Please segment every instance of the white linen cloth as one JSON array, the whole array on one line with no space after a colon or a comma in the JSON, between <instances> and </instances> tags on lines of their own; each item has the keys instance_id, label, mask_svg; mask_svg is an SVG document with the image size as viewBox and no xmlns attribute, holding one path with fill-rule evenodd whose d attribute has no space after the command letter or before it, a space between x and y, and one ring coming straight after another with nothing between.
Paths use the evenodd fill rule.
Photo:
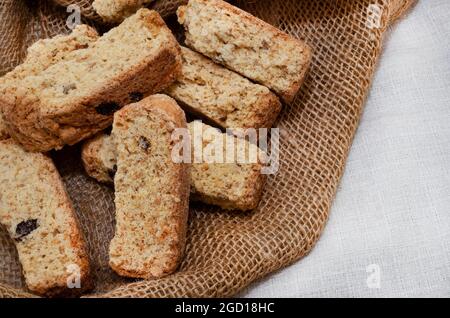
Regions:
<instances>
[{"instance_id":1,"label":"white linen cloth","mask_svg":"<svg viewBox=\"0 0 450 318\"><path fill-rule=\"evenodd\" d=\"M450 297L450 0L421 0L408 15L392 27L385 42L385 46L365 110L328 223L322 237L311 254L295 264L253 285L239 296L248 297Z\"/></svg>"}]
</instances>

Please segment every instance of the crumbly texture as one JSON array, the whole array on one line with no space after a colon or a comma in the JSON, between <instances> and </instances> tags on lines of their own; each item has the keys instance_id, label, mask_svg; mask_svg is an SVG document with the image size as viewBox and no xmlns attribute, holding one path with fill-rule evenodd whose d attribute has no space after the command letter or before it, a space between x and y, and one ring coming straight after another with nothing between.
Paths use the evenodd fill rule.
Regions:
<instances>
[{"instance_id":1,"label":"crumbly texture","mask_svg":"<svg viewBox=\"0 0 450 318\"><path fill-rule=\"evenodd\" d=\"M95 0L92 4L92 6L97 13L105 22L112 23L120 23L126 18L130 16L145 5L154 1L152 0Z\"/></svg>"},{"instance_id":2,"label":"crumbly texture","mask_svg":"<svg viewBox=\"0 0 450 318\"><path fill-rule=\"evenodd\" d=\"M71 52L65 55L63 60L51 66L37 75L27 76L23 79L9 83L9 90L0 99L10 135L27 150L44 152L53 149L59 149L67 144L72 145L95 134L109 126L112 122L113 113L125 105L139 100L148 95L167 88L181 72L181 50L173 35L157 12L142 8L135 14L88 46Z\"/></svg>"},{"instance_id":3,"label":"crumbly texture","mask_svg":"<svg viewBox=\"0 0 450 318\"><path fill-rule=\"evenodd\" d=\"M116 157L114 150L115 149L112 138L112 136L102 133L91 139L86 141L82 147L82 154L81 156L84 167L88 175L103 183L113 183L114 177L117 170Z\"/></svg>"},{"instance_id":4,"label":"crumbly texture","mask_svg":"<svg viewBox=\"0 0 450 318\"><path fill-rule=\"evenodd\" d=\"M254 163L240 164L238 160L228 163L197 163L193 162L191 169L191 200L219 206L224 209L245 211L255 209L260 201L266 179L261 173L263 166L260 160ZM112 137L106 134L102 134L84 144L82 153L82 157L87 173L92 177L101 182L110 184L114 183L114 172L116 168L116 157ZM188 125L192 139L192 149L202 150L216 139L223 142L226 135L219 132L212 127L198 122L193 122ZM250 146L255 150L255 146L244 142L247 151ZM234 138L236 151L238 138ZM197 137L197 144L193 139ZM201 146L196 148L196 144Z\"/></svg>"},{"instance_id":5,"label":"crumbly texture","mask_svg":"<svg viewBox=\"0 0 450 318\"><path fill-rule=\"evenodd\" d=\"M40 153L28 153L10 139L0 142L0 221L8 231L16 246L27 286L33 292L44 296L76 295L92 287L88 258L83 237L79 229L72 204L66 192L61 179L51 159ZM67 282L71 282L74 264L79 268L81 288L69 289Z\"/></svg>"},{"instance_id":6,"label":"crumbly texture","mask_svg":"<svg viewBox=\"0 0 450 318\"><path fill-rule=\"evenodd\" d=\"M292 102L303 81L311 60L311 50L305 43L294 38L248 13L221 0L190 0L187 6L183 6L178 9L178 20L184 27L186 31L186 44L201 53L256 82L264 85L276 92L286 102Z\"/></svg>"},{"instance_id":7,"label":"crumbly texture","mask_svg":"<svg viewBox=\"0 0 450 318\"><path fill-rule=\"evenodd\" d=\"M4 85L12 84L11 82L21 80L29 76L35 76L44 71L51 66L65 59L66 55L71 52L88 47L98 40L98 33L92 27L85 25L79 25L68 35L58 35L49 39L43 39L36 42L27 49L27 55L23 63L18 66L12 71L3 76L0 80L1 87Z\"/></svg>"},{"instance_id":8,"label":"crumbly texture","mask_svg":"<svg viewBox=\"0 0 450 318\"><path fill-rule=\"evenodd\" d=\"M216 125L223 128L256 128L271 128L281 109L281 104L276 95L262 85L254 84L244 77L217 64L202 55L183 47L182 52L183 63L182 74L177 80L165 93L174 98L187 110L201 116Z\"/></svg>"},{"instance_id":9,"label":"crumbly texture","mask_svg":"<svg viewBox=\"0 0 450 318\"><path fill-rule=\"evenodd\" d=\"M115 114L112 134L117 155L117 171L115 179L116 231L110 246L110 265L119 275L138 278L152 278L161 277L172 273L177 269L184 252L189 201L189 164L174 163L172 159L172 150L175 144L172 138L172 132L177 128L186 128L186 121L184 113L174 100L164 95L155 95L145 99L139 103L129 105Z\"/></svg>"},{"instance_id":10,"label":"crumbly texture","mask_svg":"<svg viewBox=\"0 0 450 318\"><path fill-rule=\"evenodd\" d=\"M0 112L0 140L3 140L9 138L9 135L6 124L3 118L3 116Z\"/></svg>"},{"instance_id":11,"label":"crumbly texture","mask_svg":"<svg viewBox=\"0 0 450 318\"><path fill-rule=\"evenodd\" d=\"M227 135L212 127L196 121L189 124L190 133L192 140L192 159L193 163L191 171L191 200L219 206L228 210L237 210L246 211L255 209L259 204L267 177L261 173L264 166L260 159L265 155L256 145L252 144L245 140ZM204 157L210 154L214 157L216 149L224 154L222 163L215 163L214 159L208 162ZM232 152L227 149L227 140L231 140ZM226 157L229 152L235 154L230 161ZM203 154L203 163L197 163L196 157L201 159ZM250 153L256 154L255 158L250 157ZM240 151L244 148L244 152Z\"/></svg>"},{"instance_id":12,"label":"crumbly texture","mask_svg":"<svg viewBox=\"0 0 450 318\"><path fill-rule=\"evenodd\" d=\"M86 25L79 25L68 35L58 35L53 38L40 40L36 42L28 48L26 57L23 63L7 74L0 79L0 95L6 94L9 86L13 85L28 76L35 76L49 67L62 60L67 53L83 48L91 44L98 39L98 34L94 29ZM9 137L6 123L0 113L0 139L2 140ZM0 104L0 110L2 108Z\"/></svg>"}]
</instances>

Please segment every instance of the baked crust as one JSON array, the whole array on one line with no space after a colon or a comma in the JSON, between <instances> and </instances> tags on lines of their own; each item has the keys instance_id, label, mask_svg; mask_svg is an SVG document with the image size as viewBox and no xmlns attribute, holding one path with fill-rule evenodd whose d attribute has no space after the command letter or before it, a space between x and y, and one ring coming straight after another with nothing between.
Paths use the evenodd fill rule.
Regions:
<instances>
[{"instance_id":1,"label":"baked crust","mask_svg":"<svg viewBox=\"0 0 450 318\"><path fill-rule=\"evenodd\" d=\"M115 155L113 152L112 138L102 133L88 140L83 143L82 148L81 157L83 165L88 175L100 182L109 184L113 183L114 176L117 169Z\"/></svg>"},{"instance_id":2,"label":"baked crust","mask_svg":"<svg viewBox=\"0 0 450 318\"><path fill-rule=\"evenodd\" d=\"M92 136L111 125L114 112L123 106L149 95L162 90L171 84L179 75L181 71L181 57L180 48L176 40L158 13L145 9L141 9L134 15L118 26L117 30L122 27L123 33L132 32L133 28L141 30L142 41L149 41L149 51L143 53L143 58L134 64L132 68L127 67L126 61L113 61L117 67L117 71L106 79L99 77L93 88L86 88L67 97L56 97L48 94L53 91L42 93L33 91L33 78L22 81L23 87L10 87L2 100L2 109L7 126L11 136L27 150L45 152L54 149L59 149L66 145L72 145ZM61 75L67 64L74 68L77 64L89 69L89 59L96 60L90 53L99 51L91 51L87 48L72 53L62 62L56 64L42 76L42 85L46 85L47 81L56 81L51 87L64 87L66 79ZM162 42L160 47L151 48L152 42L150 35ZM87 84L80 81L72 83L73 87L82 87ZM107 47L109 42L105 40L102 44L101 48ZM108 54L104 49L105 58L112 59ZM108 40L113 41L112 35Z\"/></svg>"},{"instance_id":3,"label":"baked crust","mask_svg":"<svg viewBox=\"0 0 450 318\"><path fill-rule=\"evenodd\" d=\"M7 129L6 123L5 123L2 115L0 112L0 140L4 140L10 138L9 133Z\"/></svg>"},{"instance_id":4,"label":"baked crust","mask_svg":"<svg viewBox=\"0 0 450 318\"><path fill-rule=\"evenodd\" d=\"M0 112L2 108L1 103L9 100L12 105L14 102L8 94L8 90L11 91L11 86L17 86L17 82L22 80L28 76L35 76L62 60L69 53L88 46L97 40L99 37L95 29L87 25L79 25L68 35L58 35L50 39L43 39L36 42L27 49L27 55L23 63L7 74L0 78ZM10 137L7 124L0 113L0 139L2 140Z\"/></svg>"},{"instance_id":5,"label":"baked crust","mask_svg":"<svg viewBox=\"0 0 450 318\"><path fill-rule=\"evenodd\" d=\"M236 7L222 0L190 0L187 6L180 6L177 12L179 22L184 25L186 32L186 44L217 62L273 90L287 103L292 102L304 80L312 57L311 48L303 42L292 37L271 25ZM200 19L208 19L202 23L197 23L195 30L191 30L190 22L191 18ZM245 52L240 61L236 53L240 48ZM278 60L271 61L265 60L277 54L281 55ZM251 29L246 36L242 31L246 30ZM213 14L207 17L206 10ZM209 25L214 30L208 30ZM217 36L217 42L212 41ZM265 62L259 66L261 60ZM206 35L201 33L210 32ZM218 10L215 13L212 9ZM272 70L276 74L271 74Z\"/></svg>"},{"instance_id":6,"label":"baked crust","mask_svg":"<svg viewBox=\"0 0 450 318\"><path fill-rule=\"evenodd\" d=\"M174 164L171 158L167 158L165 151L173 146L170 140L170 135L174 128L187 128L185 115L173 99L164 95L153 95L137 103L128 105L115 114L112 135L118 148L122 142L125 148L132 152L123 153L117 148L117 165L118 169L115 180L116 192L116 234L110 245L110 267L121 276L140 278L153 278L162 277L172 273L178 268L184 253L187 225L189 198L189 184L190 166L186 164ZM143 122L151 123L159 127L160 132L165 131L169 136L164 139L167 144L160 145L155 143L154 139L148 139L150 153L136 147L140 152L134 153L127 142L131 142L142 137L133 135L132 130L139 118L143 118ZM158 184L162 189L155 189L148 182L157 176L149 175L150 171L132 172L132 155L139 161L140 156L145 159L141 160L142 165L150 165L150 157L158 156L163 164L170 161L169 165L161 168L164 173L165 184L170 184L170 189ZM137 237L145 226L149 226L145 237ZM132 179L132 185L143 184L135 191L130 189L129 183ZM151 131L157 133L154 128L140 127L141 131ZM160 221L157 225L149 222L148 218L153 218ZM142 210L128 210L132 206L140 206ZM145 195L138 190L145 191ZM126 218L128 222L121 222ZM125 135L130 132L130 136Z\"/></svg>"},{"instance_id":7,"label":"baked crust","mask_svg":"<svg viewBox=\"0 0 450 318\"><path fill-rule=\"evenodd\" d=\"M93 287L93 284L85 240L78 223L72 203L66 191L62 181L51 159L44 154L28 153L10 139L0 142L1 159L5 165L22 165L15 169L31 169L26 174L32 183L34 175L39 184L32 184L21 190L21 196L8 195L10 183L19 182L14 178L3 175L5 189L1 189L4 202L0 211L0 222L4 224L16 244L28 288L33 292L37 294L50 297L71 296L77 296ZM52 264L52 257L43 257L52 250L47 250L38 252L29 249L35 244L45 246L55 241L59 242L48 248L62 248L62 244L67 244L63 250L53 252L60 253L58 260L66 260L55 269ZM33 232L22 238L17 236L18 220L35 219L40 226ZM65 265L76 264L79 268L81 288L69 288L66 283L69 275ZM57 211L53 210L52 206L39 206L44 195L56 201ZM23 167L22 160L34 164ZM45 189L50 189L51 193L40 193ZM10 173L11 170L4 170L3 173ZM34 260L25 260L34 256ZM17 160L10 160L12 155ZM49 227L49 223L56 227ZM34 215L30 210L36 211ZM64 240L60 241L63 234ZM59 215L53 215L56 211ZM46 253L42 255L38 253Z\"/></svg>"},{"instance_id":8,"label":"baked crust","mask_svg":"<svg viewBox=\"0 0 450 318\"><path fill-rule=\"evenodd\" d=\"M183 108L192 113L201 117L219 127L224 128L244 129L251 128L255 129L272 127L281 110L281 104L276 95L264 86L252 83L247 79L236 73L187 48L182 47L182 56L183 60L182 75L165 92L178 101Z\"/></svg>"},{"instance_id":9,"label":"baked crust","mask_svg":"<svg viewBox=\"0 0 450 318\"><path fill-rule=\"evenodd\" d=\"M119 23L136 12L140 8L147 4L151 3L154 0L95 0L92 4L92 6L97 13L105 22L110 23Z\"/></svg>"}]
</instances>

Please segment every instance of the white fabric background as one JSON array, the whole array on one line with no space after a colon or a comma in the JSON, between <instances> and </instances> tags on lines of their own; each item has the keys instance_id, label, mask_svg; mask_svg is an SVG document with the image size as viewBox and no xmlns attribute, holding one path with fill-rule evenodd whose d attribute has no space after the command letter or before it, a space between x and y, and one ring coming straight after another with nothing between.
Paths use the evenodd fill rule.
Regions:
<instances>
[{"instance_id":1,"label":"white fabric background","mask_svg":"<svg viewBox=\"0 0 450 318\"><path fill-rule=\"evenodd\" d=\"M240 296L250 297L450 297L450 0L421 0L408 16L395 25L386 39L384 51L365 110L325 232L312 253L301 261L253 285ZM366 267L375 263L380 269L379 288L368 288Z\"/></svg>"}]
</instances>

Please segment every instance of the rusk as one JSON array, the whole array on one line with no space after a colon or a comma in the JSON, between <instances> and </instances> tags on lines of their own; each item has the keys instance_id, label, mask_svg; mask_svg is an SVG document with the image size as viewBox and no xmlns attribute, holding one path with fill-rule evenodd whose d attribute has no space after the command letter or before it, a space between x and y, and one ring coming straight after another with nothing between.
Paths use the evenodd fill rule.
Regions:
<instances>
[{"instance_id":1,"label":"rusk","mask_svg":"<svg viewBox=\"0 0 450 318\"><path fill-rule=\"evenodd\" d=\"M247 211L257 208L261 199L267 175L262 174L264 164L261 159L266 155L255 145L243 139L227 135L212 127L194 120L189 126L192 142L193 153L191 175L191 200L219 206L224 209ZM215 158L215 153L218 148L222 148L222 154ZM230 161L226 158L230 153L234 154ZM250 153L254 156L252 161Z\"/></svg>"},{"instance_id":2,"label":"rusk","mask_svg":"<svg viewBox=\"0 0 450 318\"><path fill-rule=\"evenodd\" d=\"M59 35L49 39L40 40L36 42L28 48L26 57L23 63L7 74L0 79L0 95L6 94L9 86L14 85L21 80L28 76L35 76L52 65L62 60L67 53L83 48L91 44L98 39L98 34L94 29L86 25L79 25L68 35ZM2 140L9 137L6 123L0 113L0 139Z\"/></svg>"},{"instance_id":3,"label":"rusk","mask_svg":"<svg viewBox=\"0 0 450 318\"><path fill-rule=\"evenodd\" d=\"M271 128L281 110L281 104L276 95L264 86L252 83L247 79L236 73L187 48L182 47L182 53L183 63L182 74L172 86L164 92L178 101L182 107L188 111L200 116L224 129L228 128L238 130L252 128Z\"/></svg>"},{"instance_id":4,"label":"rusk","mask_svg":"<svg viewBox=\"0 0 450 318\"><path fill-rule=\"evenodd\" d=\"M105 22L114 23L119 23L136 12L140 8L147 4L152 2L154 0L95 0L92 4L92 6L97 13Z\"/></svg>"},{"instance_id":5,"label":"rusk","mask_svg":"<svg viewBox=\"0 0 450 318\"><path fill-rule=\"evenodd\" d=\"M100 182L109 184L113 184L114 177L117 170L117 163L114 144L111 136L103 133L101 133L93 138L85 141L82 147L81 159L84 167L88 175Z\"/></svg>"},{"instance_id":6,"label":"rusk","mask_svg":"<svg viewBox=\"0 0 450 318\"><path fill-rule=\"evenodd\" d=\"M178 20L184 27L186 31L186 44L198 52L260 84L265 85L276 93L286 102L292 102L298 91L303 81L309 66L311 58L311 49L303 42L292 37L278 29L244 11L221 0L190 0L187 6L183 6L178 9Z\"/></svg>"},{"instance_id":7,"label":"rusk","mask_svg":"<svg viewBox=\"0 0 450 318\"><path fill-rule=\"evenodd\" d=\"M112 133L117 156L117 171L115 178L116 231L110 246L110 265L119 275L137 278L152 278L165 276L175 271L181 261L184 251L189 201L189 165L172 161L172 151L174 144L171 133L177 128L186 128L186 121L184 113L174 100L164 95L153 95L137 103L128 105L115 114Z\"/></svg>"},{"instance_id":8,"label":"rusk","mask_svg":"<svg viewBox=\"0 0 450 318\"><path fill-rule=\"evenodd\" d=\"M26 284L31 291L37 294L47 296L75 296L92 287L88 258L83 237L78 225L73 207L58 173L51 159L41 153L28 153L10 139L0 142L0 221L6 228L16 245ZM79 279L80 286L76 286Z\"/></svg>"},{"instance_id":9,"label":"rusk","mask_svg":"<svg viewBox=\"0 0 450 318\"><path fill-rule=\"evenodd\" d=\"M88 46L69 53L63 59L36 75L26 77L8 84L7 92L0 97L3 114L11 136L27 150L44 152L54 149L60 149L66 144L71 145L90 137L109 126L112 122L113 113L123 106L141 99L146 96L167 88L181 72L181 57L180 48L173 35L157 12L141 8L138 12Z\"/></svg>"}]
</instances>

